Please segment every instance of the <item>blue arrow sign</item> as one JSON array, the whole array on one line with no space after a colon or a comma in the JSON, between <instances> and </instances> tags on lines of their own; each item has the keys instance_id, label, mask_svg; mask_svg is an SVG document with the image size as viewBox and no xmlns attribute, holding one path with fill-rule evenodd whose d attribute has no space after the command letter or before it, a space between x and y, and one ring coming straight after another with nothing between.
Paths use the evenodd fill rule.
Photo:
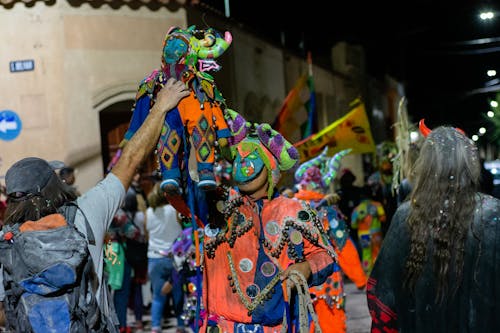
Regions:
<instances>
[{"instance_id":1,"label":"blue arrow sign","mask_svg":"<svg viewBox=\"0 0 500 333\"><path fill-rule=\"evenodd\" d=\"M22 128L22 124L21 120L18 115L14 112L10 110L2 110L0 113L0 140L10 141L15 139L19 135Z\"/></svg>"}]
</instances>

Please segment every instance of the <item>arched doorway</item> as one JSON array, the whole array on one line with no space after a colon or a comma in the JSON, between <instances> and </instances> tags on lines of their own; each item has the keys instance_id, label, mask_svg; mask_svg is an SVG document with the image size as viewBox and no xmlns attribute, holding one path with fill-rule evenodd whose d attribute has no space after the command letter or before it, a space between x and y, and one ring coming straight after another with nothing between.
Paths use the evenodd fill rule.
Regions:
<instances>
[{"instance_id":1,"label":"arched doorway","mask_svg":"<svg viewBox=\"0 0 500 333\"><path fill-rule=\"evenodd\" d=\"M127 131L132 114L131 110L134 102L134 100L123 100L110 105L100 111L99 115L101 139L101 148L103 165L102 166L104 174L106 170L110 162L117 151L126 131ZM149 193L153 185L152 177L153 173L156 169L156 157L153 152L146 160L140 170L141 174L141 184L146 193Z\"/></svg>"}]
</instances>

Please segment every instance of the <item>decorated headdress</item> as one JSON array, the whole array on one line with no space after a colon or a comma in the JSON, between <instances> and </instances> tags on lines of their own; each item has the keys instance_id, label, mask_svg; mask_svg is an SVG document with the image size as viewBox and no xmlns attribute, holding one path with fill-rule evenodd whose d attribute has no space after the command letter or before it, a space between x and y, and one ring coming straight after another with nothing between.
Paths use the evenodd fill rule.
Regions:
<instances>
[{"instance_id":1,"label":"decorated headdress","mask_svg":"<svg viewBox=\"0 0 500 333\"><path fill-rule=\"evenodd\" d=\"M163 46L162 59L162 70L170 77L175 77L181 79L189 85L195 93L198 99L202 102L208 97L209 100L216 100L220 102L224 102L223 97L215 85L215 79L207 72L212 71L218 71L222 67L214 60L220 56L228 49L232 42L232 35L228 30L223 35L214 29L210 28L203 30L197 30L195 25L191 25L188 29L184 30L178 27L174 27L170 28L166 35Z\"/></svg>"},{"instance_id":2,"label":"decorated headdress","mask_svg":"<svg viewBox=\"0 0 500 333\"><path fill-rule=\"evenodd\" d=\"M421 133L424 137L426 137L430 134L432 130L427 127L424 122L425 119L423 117L419 122L419 129ZM457 127L455 127L455 131L456 130L467 137L466 132L461 129Z\"/></svg>"},{"instance_id":3,"label":"decorated headdress","mask_svg":"<svg viewBox=\"0 0 500 333\"><path fill-rule=\"evenodd\" d=\"M170 28L165 37L163 48L162 62L164 65L171 64L183 64L197 69L202 72L209 70L210 67L220 67L213 61L225 52L232 42L232 36L230 32L226 31L223 37L216 29L209 28L204 30L197 30L194 25L185 30L175 27ZM212 70L215 68L210 68Z\"/></svg>"},{"instance_id":4,"label":"decorated headdress","mask_svg":"<svg viewBox=\"0 0 500 333\"><path fill-rule=\"evenodd\" d=\"M320 155L305 162L300 165L295 172L295 181L303 187L314 190L319 189L324 190L330 185L331 181L335 179L339 168L341 159L352 151L351 148L343 150L337 153L332 157L327 156L328 146L326 146Z\"/></svg>"},{"instance_id":5,"label":"decorated headdress","mask_svg":"<svg viewBox=\"0 0 500 333\"><path fill-rule=\"evenodd\" d=\"M406 105L406 98L403 97L400 101L397 112L397 121L395 124L396 136L395 141L397 150L397 154L393 159L393 167L392 190L394 193L400 186L401 181L408 176L406 173L410 167L408 161L408 157L410 153L411 145L411 132L415 129L409 121Z\"/></svg>"},{"instance_id":6,"label":"decorated headdress","mask_svg":"<svg viewBox=\"0 0 500 333\"><path fill-rule=\"evenodd\" d=\"M274 188L278 182L280 177L280 172L292 169L297 163L299 159L299 155L297 149L278 132L273 129L269 124L265 123L261 124L249 123L243 117L233 110L226 108L228 126L231 130L233 135L228 140L231 146L231 157L234 161L233 172L233 179L238 183L243 183L251 181L257 177L265 166L268 171L268 179L269 183L268 198L271 198Z\"/></svg>"}]
</instances>

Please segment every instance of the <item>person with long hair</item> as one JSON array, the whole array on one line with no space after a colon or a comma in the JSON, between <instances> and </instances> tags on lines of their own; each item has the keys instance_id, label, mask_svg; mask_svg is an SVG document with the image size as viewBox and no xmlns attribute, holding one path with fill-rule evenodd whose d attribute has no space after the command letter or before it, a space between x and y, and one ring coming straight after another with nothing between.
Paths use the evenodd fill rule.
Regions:
<instances>
[{"instance_id":1,"label":"person with long hair","mask_svg":"<svg viewBox=\"0 0 500 333\"><path fill-rule=\"evenodd\" d=\"M410 199L399 206L395 214L368 282L367 299L372 321L372 332L492 332L500 329L500 225L498 218L500 211L500 201L494 197L478 192L480 177L480 161L476 145L459 129L448 126L441 126L431 131L424 126L420 128L426 138L414 167L413 188Z\"/></svg>"}]
</instances>

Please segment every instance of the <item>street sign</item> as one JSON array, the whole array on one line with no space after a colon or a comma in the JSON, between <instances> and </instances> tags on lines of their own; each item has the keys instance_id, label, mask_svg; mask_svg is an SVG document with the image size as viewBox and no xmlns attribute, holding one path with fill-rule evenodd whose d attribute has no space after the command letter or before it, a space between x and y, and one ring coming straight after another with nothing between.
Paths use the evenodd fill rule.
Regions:
<instances>
[{"instance_id":1,"label":"street sign","mask_svg":"<svg viewBox=\"0 0 500 333\"><path fill-rule=\"evenodd\" d=\"M29 59L31 60L24 60L10 61L9 66L10 64L10 72L16 72L33 71L35 66L34 60Z\"/></svg>"},{"instance_id":2,"label":"street sign","mask_svg":"<svg viewBox=\"0 0 500 333\"><path fill-rule=\"evenodd\" d=\"M22 128L22 124L21 120L18 115L14 112L10 110L2 110L0 113L0 140L10 141L15 139L19 135Z\"/></svg>"}]
</instances>

